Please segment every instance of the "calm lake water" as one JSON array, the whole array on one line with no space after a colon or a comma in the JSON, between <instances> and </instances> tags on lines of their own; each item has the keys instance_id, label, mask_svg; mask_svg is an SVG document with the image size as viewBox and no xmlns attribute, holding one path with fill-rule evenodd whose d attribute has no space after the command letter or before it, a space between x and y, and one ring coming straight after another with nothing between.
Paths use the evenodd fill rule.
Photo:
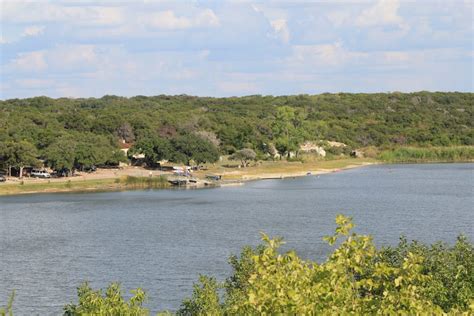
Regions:
<instances>
[{"instance_id":1,"label":"calm lake water","mask_svg":"<svg viewBox=\"0 0 474 316\"><path fill-rule=\"evenodd\" d=\"M88 279L94 288L104 287L112 281L120 281L127 290L137 287L146 289L150 299L147 305L154 312L165 309L177 310L182 299L191 294L193 283L201 273L216 276L221 280L230 274L227 257L239 251L242 246L259 244L259 232L284 236L287 242L286 248L293 248L305 258L323 260L330 249L322 240L323 236L333 233L335 214L343 213L354 217L357 232L373 234L377 245L396 244L400 235L430 243L439 240L453 243L459 233L463 233L474 241L474 164L429 164L372 166L319 176L311 176L293 179L256 181L239 187L196 190L175 190L139 191L86 194L56 194L4 197L0 198L0 305L4 305L11 290L16 289L15 310L18 315L34 314L49 315L61 314L63 305L76 299L76 286Z\"/></svg>"}]
</instances>

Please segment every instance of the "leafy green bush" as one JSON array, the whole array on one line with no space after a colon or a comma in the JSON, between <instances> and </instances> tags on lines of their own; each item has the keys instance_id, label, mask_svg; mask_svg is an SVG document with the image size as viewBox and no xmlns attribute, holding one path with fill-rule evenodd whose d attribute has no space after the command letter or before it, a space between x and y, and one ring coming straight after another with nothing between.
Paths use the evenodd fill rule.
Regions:
<instances>
[{"instance_id":1,"label":"leafy green bush","mask_svg":"<svg viewBox=\"0 0 474 316\"><path fill-rule=\"evenodd\" d=\"M430 246L424 245L415 241L408 243L406 238L402 237L397 247L389 247L383 248L380 252L380 260L386 262L395 267L400 267L408 253L414 253L424 258L422 273L430 275L431 279L426 293L431 300L445 311L455 308L464 309L468 308L469 300L473 298L474 292L474 249L465 236L459 236L454 246L451 247L444 243L439 242Z\"/></svg>"},{"instance_id":2,"label":"leafy green bush","mask_svg":"<svg viewBox=\"0 0 474 316\"><path fill-rule=\"evenodd\" d=\"M335 235L325 238L332 245L339 241L339 245L325 262L321 264L299 258L294 251L282 254L277 251L283 240L263 236L264 245L254 250L245 247L239 259L235 257L230 258L235 274L222 284L218 284L214 279L201 277L199 284L195 286L192 298L185 301L178 315L255 315L266 314L299 315L354 314L358 315L373 314L441 314L445 312L453 315L474 313L473 266L473 247L462 237L452 249L438 244L431 247L421 246L416 243L406 246L377 250L370 236L357 235L350 232L353 227L351 219L340 215L336 220L337 226ZM219 297L219 288L224 288L224 293Z\"/></svg>"},{"instance_id":3,"label":"leafy green bush","mask_svg":"<svg viewBox=\"0 0 474 316\"><path fill-rule=\"evenodd\" d=\"M111 316L116 315L139 316L149 315L149 311L142 306L146 298L146 295L144 291L140 289L130 291L133 295L128 302L124 298L119 283L112 283L103 294L101 290L94 291L87 282L79 287L77 291L79 300L78 304L69 304L64 307L64 315L72 316L83 315L92 315Z\"/></svg>"}]
</instances>

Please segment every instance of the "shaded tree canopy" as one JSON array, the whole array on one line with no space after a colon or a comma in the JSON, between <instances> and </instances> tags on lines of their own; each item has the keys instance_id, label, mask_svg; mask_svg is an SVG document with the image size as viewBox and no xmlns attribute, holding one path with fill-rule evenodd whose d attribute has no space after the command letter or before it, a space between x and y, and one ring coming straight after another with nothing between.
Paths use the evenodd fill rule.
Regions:
<instances>
[{"instance_id":1,"label":"shaded tree canopy","mask_svg":"<svg viewBox=\"0 0 474 316\"><path fill-rule=\"evenodd\" d=\"M244 167L248 166L248 163L251 161L256 159L257 155L254 150L248 148L244 148L244 149L236 151L234 154L232 154L230 158L234 160L239 160L241 161L241 165Z\"/></svg>"},{"instance_id":2,"label":"shaded tree canopy","mask_svg":"<svg viewBox=\"0 0 474 316\"><path fill-rule=\"evenodd\" d=\"M474 145L473 93L425 92L397 93L353 94L346 93L311 95L230 97L226 98L197 97L184 95L174 96L161 95L155 96L84 98L73 99L63 98L55 99L41 97L0 101L0 143L27 142L33 145L32 152L36 158L47 159L53 166L86 166L91 164L110 163L121 159L119 150L121 141L136 145L158 136L164 149L155 150L157 157L150 157L150 161L164 157L177 161L188 162L192 160L198 163L215 161L217 151L222 154L231 154L246 147L261 155L274 147L282 156L296 150L302 142L321 140L342 142L353 148L372 146L383 148L402 146L426 147L435 146ZM81 157L70 158L70 151L80 149ZM58 142L62 139L71 139L62 149ZM172 150L168 153L168 142Z\"/></svg>"}]
</instances>

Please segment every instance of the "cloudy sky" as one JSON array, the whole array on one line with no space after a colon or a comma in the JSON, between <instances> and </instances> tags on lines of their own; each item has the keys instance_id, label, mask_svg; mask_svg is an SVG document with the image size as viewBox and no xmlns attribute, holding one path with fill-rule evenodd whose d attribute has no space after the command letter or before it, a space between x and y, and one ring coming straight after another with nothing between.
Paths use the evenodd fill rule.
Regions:
<instances>
[{"instance_id":1,"label":"cloudy sky","mask_svg":"<svg viewBox=\"0 0 474 316\"><path fill-rule=\"evenodd\" d=\"M470 0L420 0L416 1L390 0L369 1L357 0L333 1L152 1L104 1L21 1L1 0L1 99L44 95L55 97L97 97L107 94L130 96L136 95L185 94L204 96L224 96L258 94L273 95L332 92L374 92L433 90L440 91L473 91L473 18L474 2Z\"/></svg>"}]
</instances>

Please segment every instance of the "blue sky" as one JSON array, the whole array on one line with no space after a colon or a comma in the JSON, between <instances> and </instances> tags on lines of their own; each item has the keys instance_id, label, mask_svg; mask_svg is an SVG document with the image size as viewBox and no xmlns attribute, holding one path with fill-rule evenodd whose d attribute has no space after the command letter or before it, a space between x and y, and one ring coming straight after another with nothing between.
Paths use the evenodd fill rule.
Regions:
<instances>
[{"instance_id":1,"label":"blue sky","mask_svg":"<svg viewBox=\"0 0 474 316\"><path fill-rule=\"evenodd\" d=\"M55 97L99 97L106 94L129 96L137 95L186 94L204 96L236 96L254 94L274 95L333 92L444 91L473 91L473 15L474 3L470 0L424 0L414 1L392 0L367 1L357 0L335 1L157 1L150 0L136 1L17 1L1 0L1 99L44 95Z\"/></svg>"}]
</instances>

